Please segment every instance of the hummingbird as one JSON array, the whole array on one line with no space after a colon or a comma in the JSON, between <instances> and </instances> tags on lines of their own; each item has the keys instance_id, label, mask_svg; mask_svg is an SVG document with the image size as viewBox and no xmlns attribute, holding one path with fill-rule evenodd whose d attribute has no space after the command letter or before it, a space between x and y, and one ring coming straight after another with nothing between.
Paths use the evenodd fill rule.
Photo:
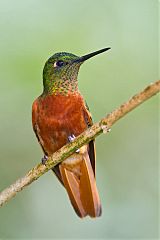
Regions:
<instances>
[{"instance_id":1,"label":"hummingbird","mask_svg":"<svg viewBox=\"0 0 160 240\"><path fill-rule=\"evenodd\" d=\"M44 153L42 161L45 164L46 159L63 146L72 141L79 135L93 124L91 114L87 105L83 97L80 93L78 87L78 73L81 65L87 60L94 56L109 50L111 48L105 48L80 57L70 53L64 52L56 53L46 61L43 71L43 93L33 102L32 109L32 121L33 129ZM101 216L102 211L100 199L96 185L95 174L95 144L93 139L89 143L76 150L72 155L56 166L52 169L55 174L67 192L71 203L75 211L80 218L86 217L87 215L93 218Z\"/></svg>"}]
</instances>

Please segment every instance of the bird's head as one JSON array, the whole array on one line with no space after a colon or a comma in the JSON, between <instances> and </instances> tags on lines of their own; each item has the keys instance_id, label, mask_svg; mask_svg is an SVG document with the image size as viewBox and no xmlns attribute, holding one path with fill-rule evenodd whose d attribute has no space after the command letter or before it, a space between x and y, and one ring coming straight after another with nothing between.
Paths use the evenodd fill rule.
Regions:
<instances>
[{"instance_id":1,"label":"bird's head","mask_svg":"<svg viewBox=\"0 0 160 240\"><path fill-rule=\"evenodd\" d=\"M111 48L106 48L80 57L70 53L63 52L57 53L50 57L45 64L43 71L43 77L44 93L49 94L58 93L62 94L66 94L70 91L73 92L78 90L78 83L77 78L79 69L82 63L88 59L94 56L110 49Z\"/></svg>"}]
</instances>

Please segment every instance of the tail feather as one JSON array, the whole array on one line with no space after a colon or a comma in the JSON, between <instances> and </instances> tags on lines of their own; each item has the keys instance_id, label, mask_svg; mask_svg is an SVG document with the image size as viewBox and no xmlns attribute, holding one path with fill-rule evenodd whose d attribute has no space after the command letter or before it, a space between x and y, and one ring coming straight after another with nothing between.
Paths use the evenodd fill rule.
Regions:
<instances>
[{"instance_id":1,"label":"tail feather","mask_svg":"<svg viewBox=\"0 0 160 240\"><path fill-rule=\"evenodd\" d=\"M94 217L99 217L101 214L101 205L99 196L94 175L90 162L88 154L86 152L85 157L86 158L82 161L81 165L81 169L80 188L80 194L82 203L85 209L89 216Z\"/></svg>"},{"instance_id":2,"label":"tail feather","mask_svg":"<svg viewBox=\"0 0 160 240\"><path fill-rule=\"evenodd\" d=\"M68 167L66 163L64 161L63 163L59 165L60 171L62 178L63 183L66 189L69 196L71 202L78 216L82 218L88 215L91 217L97 217L101 215L101 205L94 175L90 160L87 152L83 154L83 157L81 161L77 161L77 163L73 165L73 164ZM80 157L76 153L77 158Z\"/></svg>"},{"instance_id":3,"label":"tail feather","mask_svg":"<svg viewBox=\"0 0 160 240\"><path fill-rule=\"evenodd\" d=\"M62 164L58 167L60 167L61 176L62 176L63 183L66 189L73 207L74 207L75 211L76 212L78 216L82 218L86 216L87 214L84 208L83 207L80 197L79 182L79 181L75 175L75 174L70 171L71 170L66 169L66 167Z\"/></svg>"}]
</instances>

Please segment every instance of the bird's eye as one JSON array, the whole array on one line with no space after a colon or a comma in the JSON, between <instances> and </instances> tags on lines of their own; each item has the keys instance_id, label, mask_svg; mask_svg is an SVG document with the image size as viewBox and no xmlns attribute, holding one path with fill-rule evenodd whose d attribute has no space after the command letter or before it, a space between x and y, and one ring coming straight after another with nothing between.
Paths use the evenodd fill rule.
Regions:
<instances>
[{"instance_id":1,"label":"bird's eye","mask_svg":"<svg viewBox=\"0 0 160 240\"><path fill-rule=\"evenodd\" d=\"M64 65L64 61L60 60L54 63L54 67L62 67Z\"/></svg>"}]
</instances>

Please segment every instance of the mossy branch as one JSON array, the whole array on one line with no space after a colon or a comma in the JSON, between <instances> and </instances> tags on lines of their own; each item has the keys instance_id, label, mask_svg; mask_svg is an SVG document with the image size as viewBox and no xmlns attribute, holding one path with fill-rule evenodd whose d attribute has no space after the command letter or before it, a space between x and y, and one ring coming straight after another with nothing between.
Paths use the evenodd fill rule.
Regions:
<instances>
[{"instance_id":1,"label":"mossy branch","mask_svg":"<svg viewBox=\"0 0 160 240\"><path fill-rule=\"evenodd\" d=\"M83 145L89 142L90 140L95 138L102 133L107 133L110 127L121 118L125 116L129 112L131 111L142 103L156 94L160 91L160 80L153 83L148 86L141 92L135 95L129 100L123 104L118 108L109 114L84 132L76 138L73 142L66 145L56 152L47 160L46 165L41 164L41 163L36 166L32 169L23 177L19 179L0 193L0 206L6 203L11 199L19 192L23 190L23 188L30 184L52 168L56 165L61 162Z\"/></svg>"}]
</instances>

